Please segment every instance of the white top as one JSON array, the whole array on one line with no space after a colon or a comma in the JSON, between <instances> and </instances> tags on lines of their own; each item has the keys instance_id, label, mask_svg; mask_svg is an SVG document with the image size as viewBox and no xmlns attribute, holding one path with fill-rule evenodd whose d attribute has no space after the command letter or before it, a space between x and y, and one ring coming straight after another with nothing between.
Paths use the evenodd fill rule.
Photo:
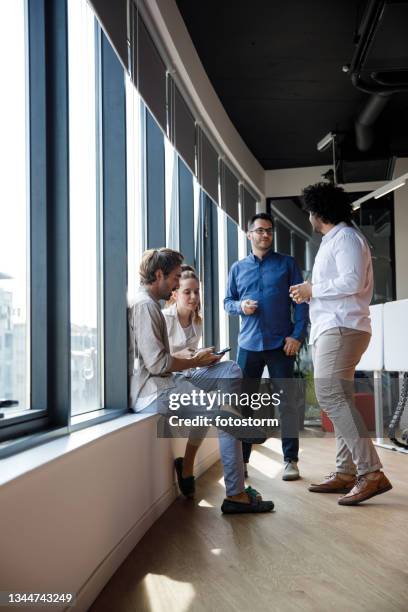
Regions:
<instances>
[{"instance_id":1,"label":"white top","mask_svg":"<svg viewBox=\"0 0 408 612\"><path fill-rule=\"evenodd\" d=\"M202 325L193 321L191 325L193 330L189 333L188 332L189 328L183 328L180 323L177 312L177 307L175 303L169 307L162 310L166 322L171 355L186 348L190 348L197 349L201 339L202 333Z\"/></svg>"},{"instance_id":2,"label":"white top","mask_svg":"<svg viewBox=\"0 0 408 612\"><path fill-rule=\"evenodd\" d=\"M183 329L185 336L186 342L187 342L196 335L192 324L191 324L187 327L183 328Z\"/></svg>"},{"instance_id":3,"label":"white top","mask_svg":"<svg viewBox=\"0 0 408 612\"><path fill-rule=\"evenodd\" d=\"M363 235L355 229L343 222L338 224L323 237L320 247L315 259L312 276L312 295L309 312L311 323L311 329L309 343L312 344L324 331L336 327L344 327L371 333L371 329L369 305L371 301L373 292L373 273L370 249Z\"/></svg>"}]
</instances>

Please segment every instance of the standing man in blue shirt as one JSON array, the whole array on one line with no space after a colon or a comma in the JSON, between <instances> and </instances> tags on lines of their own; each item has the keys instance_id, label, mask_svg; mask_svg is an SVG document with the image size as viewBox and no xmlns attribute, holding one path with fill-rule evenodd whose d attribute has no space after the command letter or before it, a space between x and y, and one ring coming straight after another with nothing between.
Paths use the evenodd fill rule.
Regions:
<instances>
[{"instance_id":1,"label":"standing man in blue shirt","mask_svg":"<svg viewBox=\"0 0 408 612\"><path fill-rule=\"evenodd\" d=\"M269 214L259 213L252 217L248 225L248 237L252 245L252 253L244 259L233 264L229 273L227 293L223 306L229 315L241 315L241 328L238 341L239 347L237 360L245 378L261 379L263 369L267 366L270 377L274 379L288 379L293 377L295 357L306 335L308 323L308 306L304 303L293 305L288 295L289 286L303 282L303 278L294 257L272 251L273 233L273 219ZM298 462L299 440L299 424L295 406L285 402L282 395L280 409L284 466L283 480L295 480L299 478ZM243 442L243 455L244 463L248 464L252 446L249 442ZM290 437L285 435L285 430L290 432Z\"/></svg>"}]
</instances>

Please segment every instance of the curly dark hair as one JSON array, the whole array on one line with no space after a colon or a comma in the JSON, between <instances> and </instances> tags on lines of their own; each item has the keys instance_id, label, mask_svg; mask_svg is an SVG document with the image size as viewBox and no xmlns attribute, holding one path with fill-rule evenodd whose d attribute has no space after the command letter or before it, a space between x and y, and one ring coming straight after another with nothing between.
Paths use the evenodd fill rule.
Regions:
<instances>
[{"instance_id":1,"label":"curly dark hair","mask_svg":"<svg viewBox=\"0 0 408 612\"><path fill-rule=\"evenodd\" d=\"M337 224L343 222L350 224L352 217L352 207L347 194L342 188L327 182L320 182L305 188L302 193L304 202L303 209L317 216L325 223Z\"/></svg>"}]
</instances>

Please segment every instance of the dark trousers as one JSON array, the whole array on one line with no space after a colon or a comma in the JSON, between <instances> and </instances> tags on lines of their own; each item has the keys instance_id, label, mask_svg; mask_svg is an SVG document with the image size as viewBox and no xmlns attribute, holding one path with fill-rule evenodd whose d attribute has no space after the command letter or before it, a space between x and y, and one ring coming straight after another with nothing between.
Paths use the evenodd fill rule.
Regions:
<instances>
[{"instance_id":1,"label":"dark trousers","mask_svg":"<svg viewBox=\"0 0 408 612\"><path fill-rule=\"evenodd\" d=\"M250 351L239 347L237 361L242 370L244 379L248 378L261 379L263 370L266 364L271 379L289 379L293 378L294 370L294 357L288 357L284 352L282 348L264 351ZM279 407L280 411L280 417L283 433L288 427L291 432L296 433L296 437L285 437L282 434L282 445L284 461L298 461L299 442L298 423L298 415L294 413L295 406L282 401ZM243 456L244 462L248 463L252 448L252 444L243 441ZM285 427L287 419L290 419L290 423Z\"/></svg>"}]
</instances>

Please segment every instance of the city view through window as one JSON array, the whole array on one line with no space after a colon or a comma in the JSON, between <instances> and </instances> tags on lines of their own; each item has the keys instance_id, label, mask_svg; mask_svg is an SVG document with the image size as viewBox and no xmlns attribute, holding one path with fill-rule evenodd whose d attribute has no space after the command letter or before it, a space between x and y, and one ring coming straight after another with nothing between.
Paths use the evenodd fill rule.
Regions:
<instances>
[{"instance_id":1,"label":"city view through window","mask_svg":"<svg viewBox=\"0 0 408 612\"><path fill-rule=\"evenodd\" d=\"M29 372L28 349L29 328L28 255L29 251L28 238L29 220L27 202L28 175L27 168L26 102L25 13L23 0L15 0L13 3L0 3L0 38L3 49L9 49L7 53L0 53L0 72L2 76L2 94L0 98L0 163L1 171L0 192L0 400L9 400L9 406L0 406L0 417L7 416L28 407Z\"/></svg>"}]
</instances>

